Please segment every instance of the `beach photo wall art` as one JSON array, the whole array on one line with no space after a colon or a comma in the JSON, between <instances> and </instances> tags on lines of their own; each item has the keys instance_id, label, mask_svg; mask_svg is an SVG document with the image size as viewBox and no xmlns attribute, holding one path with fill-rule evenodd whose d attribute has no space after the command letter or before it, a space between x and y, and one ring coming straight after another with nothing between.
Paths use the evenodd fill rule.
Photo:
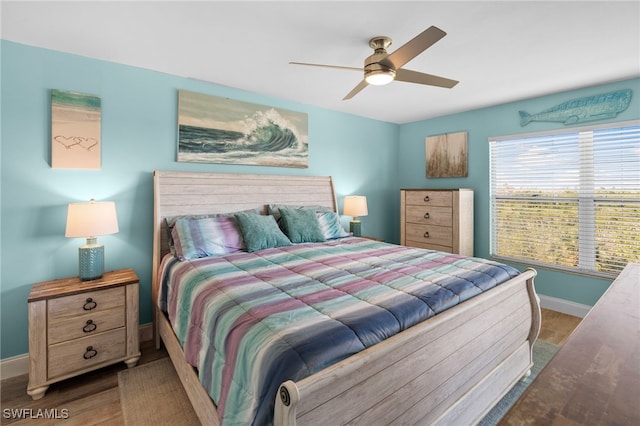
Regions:
<instances>
[{"instance_id":1,"label":"beach photo wall art","mask_svg":"<svg viewBox=\"0 0 640 426\"><path fill-rule=\"evenodd\" d=\"M98 96L52 89L51 94L51 167L62 169L82 169L97 170L101 168L101 100Z\"/></svg>"},{"instance_id":2,"label":"beach photo wall art","mask_svg":"<svg viewBox=\"0 0 640 426\"><path fill-rule=\"evenodd\" d=\"M466 177L468 173L468 155L467 132L459 132L453 133L430 136L426 138L426 174L427 178L455 177Z\"/></svg>"},{"instance_id":3,"label":"beach photo wall art","mask_svg":"<svg viewBox=\"0 0 640 426\"><path fill-rule=\"evenodd\" d=\"M178 139L177 162L196 162L308 168L308 114L214 96L178 90Z\"/></svg>"}]
</instances>

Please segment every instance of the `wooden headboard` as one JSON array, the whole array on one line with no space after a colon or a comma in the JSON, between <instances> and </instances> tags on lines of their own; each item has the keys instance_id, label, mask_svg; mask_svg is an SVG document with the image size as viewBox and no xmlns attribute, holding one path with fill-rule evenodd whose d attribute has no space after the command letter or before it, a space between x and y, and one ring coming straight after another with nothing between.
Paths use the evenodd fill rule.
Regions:
<instances>
[{"instance_id":1,"label":"wooden headboard","mask_svg":"<svg viewBox=\"0 0 640 426\"><path fill-rule=\"evenodd\" d=\"M194 172L156 171L154 173L154 235L152 285L155 290L158 270L162 256L168 252L167 236L164 218L169 216L232 212L250 209L258 209L263 213L267 212L267 204L323 205L337 211L337 203L332 180L330 176L297 176L207 173Z\"/></svg>"}]
</instances>

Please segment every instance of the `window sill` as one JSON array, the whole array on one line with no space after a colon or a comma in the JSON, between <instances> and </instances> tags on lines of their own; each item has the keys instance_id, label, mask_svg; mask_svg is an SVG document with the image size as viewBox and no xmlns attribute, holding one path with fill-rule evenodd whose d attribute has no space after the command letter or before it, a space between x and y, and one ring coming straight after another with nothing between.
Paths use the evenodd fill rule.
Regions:
<instances>
[{"instance_id":1,"label":"window sill","mask_svg":"<svg viewBox=\"0 0 640 426\"><path fill-rule=\"evenodd\" d=\"M490 255L490 259L505 263L511 263L524 266L522 267L532 267L538 269L544 269L555 272L567 273L582 276L599 279L610 280L614 280L619 274L607 273L592 271L582 270L575 268L571 268L551 265L539 262L531 261L520 259L501 256Z\"/></svg>"}]
</instances>

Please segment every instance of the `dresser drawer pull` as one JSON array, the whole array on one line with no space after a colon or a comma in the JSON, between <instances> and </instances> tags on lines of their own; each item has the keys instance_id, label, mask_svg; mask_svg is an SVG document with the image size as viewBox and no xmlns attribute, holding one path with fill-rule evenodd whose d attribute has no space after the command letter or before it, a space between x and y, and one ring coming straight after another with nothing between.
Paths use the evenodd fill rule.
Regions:
<instances>
[{"instance_id":1,"label":"dresser drawer pull","mask_svg":"<svg viewBox=\"0 0 640 426\"><path fill-rule=\"evenodd\" d=\"M96 308L97 306L97 302L93 301L93 299L92 298L88 298L87 297L86 302L83 306L84 311L88 311Z\"/></svg>"},{"instance_id":2,"label":"dresser drawer pull","mask_svg":"<svg viewBox=\"0 0 640 426\"><path fill-rule=\"evenodd\" d=\"M429 233L430 232L426 231L423 236L425 238L429 238Z\"/></svg>"},{"instance_id":3,"label":"dresser drawer pull","mask_svg":"<svg viewBox=\"0 0 640 426\"><path fill-rule=\"evenodd\" d=\"M424 215L425 220L426 219L429 219L430 217L429 211L428 213L427 211Z\"/></svg>"},{"instance_id":4,"label":"dresser drawer pull","mask_svg":"<svg viewBox=\"0 0 640 426\"><path fill-rule=\"evenodd\" d=\"M98 354L97 350L93 349L93 347L92 346L88 346L86 349L86 351L83 356L85 360L86 359L90 359L94 357Z\"/></svg>"},{"instance_id":5,"label":"dresser drawer pull","mask_svg":"<svg viewBox=\"0 0 640 426\"><path fill-rule=\"evenodd\" d=\"M97 326L92 320L88 320L87 319L86 324L83 328L83 330L85 333L89 333L95 331L97 327Z\"/></svg>"},{"instance_id":6,"label":"dresser drawer pull","mask_svg":"<svg viewBox=\"0 0 640 426\"><path fill-rule=\"evenodd\" d=\"M426 202L429 202L430 200L428 195L427 194L424 198L425 203Z\"/></svg>"}]
</instances>

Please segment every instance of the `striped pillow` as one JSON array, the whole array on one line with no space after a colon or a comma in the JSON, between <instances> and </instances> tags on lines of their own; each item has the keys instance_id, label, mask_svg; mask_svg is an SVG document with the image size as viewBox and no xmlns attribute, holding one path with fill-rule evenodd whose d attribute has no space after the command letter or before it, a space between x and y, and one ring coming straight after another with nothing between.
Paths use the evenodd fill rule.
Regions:
<instances>
[{"instance_id":1,"label":"striped pillow","mask_svg":"<svg viewBox=\"0 0 640 426\"><path fill-rule=\"evenodd\" d=\"M173 229L177 220L182 219L187 219L191 220L196 219L200 219L214 217L233 217L237 212L228 212L226 213L215 213L195 215L189 215L169 216L164 219L166 226L168 239L168 243L170 250L173 255L176 255L173 238ZM248 209L241 212L250 213L254 213L259 214L259 209Z\"/></svg>"},{"instance_id":2,"label":"striped pillow","mask_svg":"<svg viewBox=\"0 0 640 426\"><path fill-rule=\"evenodd\" d=\"M346 232L342 227L339 216L337 213L330 211L325 211L323 212L316 212L317 219L324 237L326 240L347 237L351 234Z\"/></svg>"},{"instance_id":3,"label":"striped pillow","mask_svg":"<svg viewBox=\"0 0 640 426\"><path fill-rule=\"evenodd\" d=\"M243 250L245 246L234 217L208 217L197 219L180 218L176 221L172 231L172 236L174 241L176 256L181 260L186 260L230 253Z\"/></svg>"}]
</instances>

